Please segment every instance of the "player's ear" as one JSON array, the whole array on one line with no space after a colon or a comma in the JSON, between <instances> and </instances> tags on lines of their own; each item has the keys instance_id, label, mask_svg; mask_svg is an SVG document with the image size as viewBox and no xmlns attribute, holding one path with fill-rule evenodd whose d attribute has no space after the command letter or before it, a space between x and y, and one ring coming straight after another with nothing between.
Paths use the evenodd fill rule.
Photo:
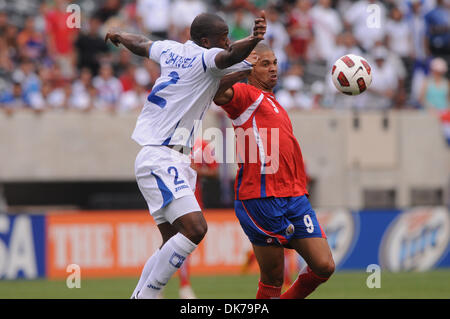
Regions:
<instances>
[{"instance_id":1,"label":"player's ear","mask_svg":"<svg viewBox=\"0 0 450 319\"><path fill-rule=\"evenodd\" d=\"M259 57L254 49L247 58L246 61L250 63L254 66L256 65L259 58Z\"/></svg>"},{"instance_id":2,"label":"player's ear","mask_svg":"<svg viewBox=\"0 0 450 319\"><path fill-rule=\"evenodd\" d=\"M201 46L209 49L210 47L211 49L211 42L208 38L204 37L203 36L200 40L201 44Z\"/></svg>"}]
</instances>

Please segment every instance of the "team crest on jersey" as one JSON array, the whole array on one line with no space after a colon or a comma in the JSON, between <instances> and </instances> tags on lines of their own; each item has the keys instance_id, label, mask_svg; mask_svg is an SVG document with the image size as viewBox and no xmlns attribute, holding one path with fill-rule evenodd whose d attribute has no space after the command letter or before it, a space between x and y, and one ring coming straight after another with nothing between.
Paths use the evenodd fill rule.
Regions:
<instances>
[{"instance_id":1,"label":"team crest on jersey","mask_svg":"<svg viewBox=\"0 0 450 319\"><path fill-rule=\"evenodd\" d=\"M266 243L270 244L273 243L273 238L270 237L266 239Z\"/></svg>"},{"instance_id":2,"label":"team crest on jersey","mask_svg":"<svg viewBox=\"0 0 450 319\"><path fill-rule=\"evenodd\" d=\"M289 236L293 234L295 230L295 228L293 224L291 224L286 228L285 232L287 236Z\"/></svg>"}]
</instances>

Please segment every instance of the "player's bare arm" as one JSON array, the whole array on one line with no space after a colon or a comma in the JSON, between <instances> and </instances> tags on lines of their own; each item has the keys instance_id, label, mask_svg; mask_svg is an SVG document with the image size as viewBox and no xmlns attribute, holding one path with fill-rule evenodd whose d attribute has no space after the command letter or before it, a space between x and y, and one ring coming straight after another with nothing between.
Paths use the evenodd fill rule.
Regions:
<instances>
[{"instance_id":1,"label":"player's bare arm","mask_svg":"<svg viewBox=\"0 0 450 319\"><path fill-rule=\"evenodd\" d=\"M260 41L264 39L264 35L266 31L266 22L265 13L266 12L262 11L260 17L255 19L255 24L253 30L253 34L245 38L235 42L231 45L229 49L222 52L215 57L215 61L217 68L224 69L242 61L249 56L254 48Z\"/></svg>"},{"instance_id":2,"label":"player's bare arm","mask_svg":"<svg viewBox=\"0 0 450 319\"><path fill-rule=\"evenodd\" d=\"M228 103L232 100L234 93L232 86L237 83L245 79L250 75L252 70L250 70L236 72L229 74L225 76L221 79L219 87L214 98L214 103L218 105L223 105ZM248 62L255 66L259 58L255 51L253 51L246 60Z\"/></svg>"},{"instance_id":3,"label":"player's bare arm","mask_svg":"<svg viewBox=\"0 0 450 319\"><path fill-rule=\"evenodd\" d=\"M247 70L245 71L241 71L232 73L225 76L221 79L220 85L216 94L213 101L217 105L224 105L228 103L232 100L234 93L232 86L237 83L248 77L252 70Z\"/></svg>"},{"instance_id":4,"label":"player's bare arm","mask_svg":"<svg viewBox=\"0 0 450 319\"><path fill-rule=\"evenodd\" d=\"M213 101L217 105L223 105L228 103L232 100L234 93L232 86L237 83L247 78L251 74L251 70L247 70L245 71L241 71L232 73L225 76L221 79L220 84Z\"/></svg>"},{"instance_id":5,"label":"player's bare arm","mask_svg":"<svg viewBox=\"0 0 450 319\"><path fill-rule=\"evenodd\" d=\"M149 56L149 49L153 41L150 40L142 35L129 33L121 31L109 31L105 37L105 43L109 39L117 48L121 44L125 46L129 50L133 53L140 56L147 57Z\"/></svg>"}]
</instances>

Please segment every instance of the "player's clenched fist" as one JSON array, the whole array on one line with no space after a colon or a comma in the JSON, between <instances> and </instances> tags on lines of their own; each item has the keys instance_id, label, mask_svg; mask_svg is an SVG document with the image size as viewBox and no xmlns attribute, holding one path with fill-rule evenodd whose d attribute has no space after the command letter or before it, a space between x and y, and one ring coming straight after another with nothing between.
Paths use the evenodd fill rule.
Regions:
<instances>
[{"instance_id":1,"label":"player's clenched fist","mask_svg":"<svg viewBox=\"0 0 450 319\"><path fill-rule=\"evenodd\" d=\"M253 29L253 36L260 40L262 40L264 39L264 35L266 31L266 24L265 11L261 11L260 17L256 18L255 21L255 25Z\"/></svg>"}]
</instances>

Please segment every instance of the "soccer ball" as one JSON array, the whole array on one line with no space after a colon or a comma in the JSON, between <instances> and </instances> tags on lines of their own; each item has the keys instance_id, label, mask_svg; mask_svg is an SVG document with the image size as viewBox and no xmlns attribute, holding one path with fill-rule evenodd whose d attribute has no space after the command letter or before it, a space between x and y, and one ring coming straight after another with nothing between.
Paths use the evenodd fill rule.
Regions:
<instances>
[{"instance_id":1,"label":"soccer ball","mask_svg":"<svg viewBox=\"0 0 450 319\"><path fill-rule=\"evenodd\" d=\"M332 80L337 89L341 92L348 95L358 95L365 91L370 85L372 81L372 70L368 62L363 58L359 56L351 54L348 54L338 59L333 66L332 71Z\"/></svg>"}]
</instances>

